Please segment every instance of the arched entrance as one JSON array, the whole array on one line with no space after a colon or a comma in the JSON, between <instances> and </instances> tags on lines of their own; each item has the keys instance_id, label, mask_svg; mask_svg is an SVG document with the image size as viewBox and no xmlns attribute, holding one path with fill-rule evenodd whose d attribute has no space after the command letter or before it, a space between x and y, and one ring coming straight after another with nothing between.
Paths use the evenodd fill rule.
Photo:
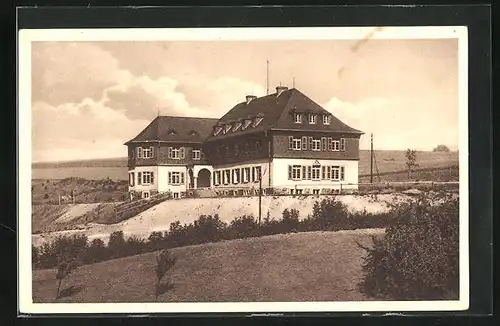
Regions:
<instances>
[{"instance_id":1,"label":"arched entrance","mask_svg":"<svg viewBox=\"0 0 500 326\"><path fill-rule=\"evenodd\" d=\"M211 187L211 173L208 169L204 168L198 172L197 183L197 188L204 188Z\"/></svg>"}]
</instances>

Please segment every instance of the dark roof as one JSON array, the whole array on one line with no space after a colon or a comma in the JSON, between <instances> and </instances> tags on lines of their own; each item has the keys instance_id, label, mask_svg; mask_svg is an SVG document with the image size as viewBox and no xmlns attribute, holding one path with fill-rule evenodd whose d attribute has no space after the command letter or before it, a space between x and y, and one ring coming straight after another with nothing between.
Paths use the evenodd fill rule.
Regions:
<instances>
[{"instance_id":1,"label":"dark roof","mask_svg":"<svg viewBox=\"0 0 500 326\"><path fill-rule=\"evenodd\" d=\"M243 102L236 105L221 118L216 126L223 126L247 119L253 119L260 115L264 116L262 121L257 127L250 127L244 130L230 131L225 134L221 132L215 137L211 132L207 140L213 140L259 132L266 130L306 130L334 132L358 134L364 133L347 125L295 88L283 91L278 97L276 93L254 99L249 103ZM294 123L293 116L293 112L304 113L313 113L318 115L318 120L316 124L307 124L307 117L303 117L304 122L300 124ZM331 115L331 121L329 125L323 125L321 115Z\"/></svg>"},{"instance_id":2,"label":"dark roof","mask_svg":"<svg viewBox=\"0 0 500 326\"><path fill-rule=\"evenodd\" d=\"M131 142L163 141L170 142L189 142L200 143L204 141L213 130L213 126L217 123L218 119L210 118L180 117L176 116L158 116L141 132L134 138L126 143L124 144L126 145Z\"/></svg>"}]
</instances>

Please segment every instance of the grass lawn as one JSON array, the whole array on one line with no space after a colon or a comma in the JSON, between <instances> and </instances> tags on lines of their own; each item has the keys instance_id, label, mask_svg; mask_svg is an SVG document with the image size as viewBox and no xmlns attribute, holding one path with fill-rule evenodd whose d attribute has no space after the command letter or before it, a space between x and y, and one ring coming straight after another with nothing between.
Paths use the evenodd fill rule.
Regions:
<instances>
[{"instance_id":1,"label":"grass lawn","mask_svg":"<svg viewBox=\"0 0 500 326\"><path fill-rule=\"evenodd\" d=\"M356 301L369 299L357 290L357 284L362 276L361 266L364 250L356 245L355 240L365 245L371 245L371 234L382 234L382 230L356 230L335 232L313 232L270 236L177 248L173 250L178 259L169 277L173 285L172 289L159 297L158 301L173 302L234 302L257 301ZM80 267L63 282L61 289L68 296L58 299L58 302L110 303L115 302L154 302L155 269L155 252L141 255L118 259ZM33 302L54 302L57 285L55 278L55 270L35 270L33 274Z\"/></svg>"}]
</instances>

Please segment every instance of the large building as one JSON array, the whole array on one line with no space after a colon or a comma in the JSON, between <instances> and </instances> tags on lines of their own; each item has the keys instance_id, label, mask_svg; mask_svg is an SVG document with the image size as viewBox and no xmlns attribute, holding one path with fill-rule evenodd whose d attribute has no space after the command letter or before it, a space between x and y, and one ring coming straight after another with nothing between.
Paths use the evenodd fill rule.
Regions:
<instances>
[{"instance_id":1,"label":"large building","mask_svg":"<svg viewBox=\"0 0 500 326\"><path fill-rule=\"evenodd\" d=\"M363 132L350 127L296 89L278 86L275 93L260 98L248 95L245 101L238 104L219 119L158 116L137 136L125 144L128 148L129 190L146 197L158 192L171 192L174 197L179 197L190 189L208 188L218 190L236 190L241 191L258 188L261 184L262 188L298 194L328 192L341 188L358 188L359 139Z\"/></svg>"}]
</instances>

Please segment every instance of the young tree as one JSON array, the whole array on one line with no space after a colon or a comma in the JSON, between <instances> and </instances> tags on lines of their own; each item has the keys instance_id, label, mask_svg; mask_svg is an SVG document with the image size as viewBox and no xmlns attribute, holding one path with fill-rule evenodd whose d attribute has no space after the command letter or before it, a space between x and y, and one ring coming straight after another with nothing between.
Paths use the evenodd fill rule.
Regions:
<instances>
[{"instance_id":1,"label":"young tree","mask_svg":"<svg viewBox=\"0 0 500 326\"><path fill-rule=\"evenodd\" d=\"M59 297L60 293L60 289L62 281L65 278L73 271L78 267L78 263L76 259L72 258L62 257L64 258L59 258L59 260L57 268L56 279L58 280L58 284L56 296L56 301Z\"/></svg>"},{"instance_id":2,"label":"young tree","mask_svg":"<svg viewBox=\"0 0 500 326\"><path fill-rule=\"evenodd\" d=\"M167 288L169 284L162 284L161 282L165 275L175 264L177 259L170 251L166 250L162 250L156 257L156 263L157 261L155 272L156 270L156 274L157 280L155 290L155 297L157 301L159 295L163 293L165 288Z\"/></svg>"},{"instance_id":3,"label":"young tree","mask_svg":"<svg viewBox=\"0 0 500 326\"><path fill-rule=\"evenodd\" d=\"M406 161L406 165L408 172L408 178L411 178L411 174L414 168L419 166L416 162L416 150L407 149L406 154L405 152Z\"/></svg>"}]
</instances>

